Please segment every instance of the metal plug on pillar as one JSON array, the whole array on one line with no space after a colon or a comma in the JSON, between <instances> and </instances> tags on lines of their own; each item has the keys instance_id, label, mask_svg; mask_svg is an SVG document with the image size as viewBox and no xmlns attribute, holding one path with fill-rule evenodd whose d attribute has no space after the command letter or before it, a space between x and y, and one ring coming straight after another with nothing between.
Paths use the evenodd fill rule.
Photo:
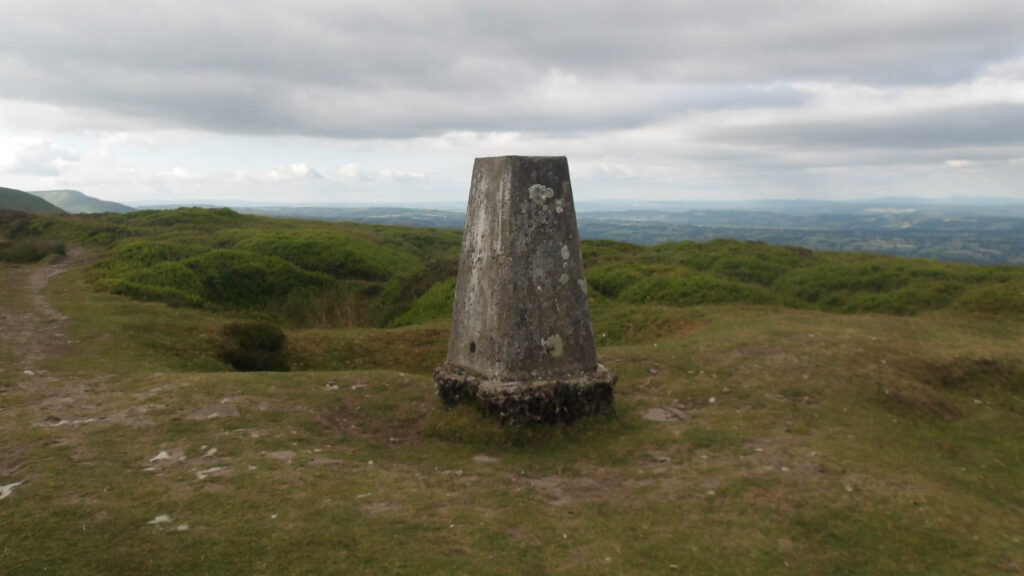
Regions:
<instances>
[{"instance_id":1,"label":"metal plug on pillar","mask_svg":"<svg viewBox=\"0 0 1024 576\"><path fill-rule=\"evenodd\" d=\"M597 362L567 158L507 156L475 159L458 273L447 361L433 373L439 396L448 407L465 400L476 403L484 413L498 416L503 423L544 422L568 422L580 417L613 411L614 374Z\"/></svg>"}]
</instances>

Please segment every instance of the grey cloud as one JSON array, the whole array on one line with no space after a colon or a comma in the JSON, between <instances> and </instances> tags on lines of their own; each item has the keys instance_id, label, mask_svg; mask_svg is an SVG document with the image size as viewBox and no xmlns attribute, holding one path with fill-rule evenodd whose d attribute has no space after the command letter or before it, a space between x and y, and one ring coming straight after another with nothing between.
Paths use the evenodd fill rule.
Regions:
<instances>
[{"instance_id":1,"label":"grey cloud","mask_svg":"<svg viewBox=\"0 0 1024 576\"><path fill-rule=\"evenodd\" d=\"M1024 145L1024 105L1003 104L964 106L897 115L880 115L876 117L814 122L796 122L767 125L719 129L713 130L714 137L725 140L812 150L872 148L925 150L985 146Z\"/></svg>"},{"instance_id":2,"label":"grey cloud","mask_svg":"<svg viewBox=\"0 0 1024 576\"><path fill-rule=\"evenodd\" d=\"M314 1L225 3L193 0L90 3L38 0L9 7L0 48L0 97L80 107L129 117L143 126L183 126L230 133L301 134L359 138L396 138L458 131L583 132L648 125L692 110L801 105L804 96L787 85L796 80L907 84L948 82L970 77L990 62L1020 55L1019 22L1024 21L1024 3L972 0L938 6L895 3L829 2L813 6L803 2L555 2L535 0L437 3L403 1L345 2ZM550 99L541 90L554 72L578 79L577 92Z\"/></svg>"}]
</instances>

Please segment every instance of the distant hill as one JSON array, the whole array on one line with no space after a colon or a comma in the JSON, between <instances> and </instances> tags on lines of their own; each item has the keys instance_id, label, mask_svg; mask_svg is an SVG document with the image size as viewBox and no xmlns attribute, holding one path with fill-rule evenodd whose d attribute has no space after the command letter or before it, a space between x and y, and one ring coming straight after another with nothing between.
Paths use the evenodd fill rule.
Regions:
<instances>
[{"instance_id":1,"label":"distant hill","mask_svg":"<svg viewBox=\"0 0 1024 576\"><path fill-rule=\"evenodd\" d=\"M38 196L18 190L8 188L0 187L0 210L14 210L35 213L60 213L65 212L60 208Z\"/></svg>"},{"instance_id":2,"label":"distant hill","mask_svg":"<svg viewBox=\"0 0 1024 576\"><path fill-rule=\"evenodd\" d=\"M69 213L101 213L105 212L122 213L132 212L133 208L119 203L97 199L75 190L49 190L29 192L29 193L43 199Z\"/></svg>"}]
</instances>

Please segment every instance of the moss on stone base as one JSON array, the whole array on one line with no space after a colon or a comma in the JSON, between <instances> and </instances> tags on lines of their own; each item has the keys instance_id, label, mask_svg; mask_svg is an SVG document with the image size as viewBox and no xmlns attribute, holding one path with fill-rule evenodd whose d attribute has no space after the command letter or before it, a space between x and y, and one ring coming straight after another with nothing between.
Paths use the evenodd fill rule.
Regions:
<instances>
[{"instance_id":1,"label":"moss on stone base","mask_svg":"<svg viewBox=\"0 0 1024 576\"><path fill-rule=\"evenodd\" d=\"M617 376L602 366L593 372L562 378L533 380L529 381L508 381L487 379L463 369L446 365L437 369L434 374L435 383L439 397L446 406L450 408L461 402L474 403L486 415L497 417L503 424L548 423L571 422L579 418L614 412L613 391Z\"/></svg>"}]
</instances>

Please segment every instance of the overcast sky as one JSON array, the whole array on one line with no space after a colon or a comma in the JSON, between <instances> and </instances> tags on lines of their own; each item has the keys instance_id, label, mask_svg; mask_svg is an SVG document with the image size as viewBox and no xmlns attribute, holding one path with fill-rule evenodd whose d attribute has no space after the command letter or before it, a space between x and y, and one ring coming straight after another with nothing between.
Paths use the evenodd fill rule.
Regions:
<instances>
[{"instance_id":1,"label":"overcast sky","mask_svg":"<svg viewBox=\"0 0 1024 576\"><path fill-rule=\"evenodd\" d=\"M106 199L135 204L201 199L305 203L466 201L473 157L510 154L568 156L577 201L616 198L657 199L853 198L885 196L979 196L1024 198L1024 0L645 1L269 0L0 0L0 186L31 190L71 188Z\"/></svg>"}]
</instances>

